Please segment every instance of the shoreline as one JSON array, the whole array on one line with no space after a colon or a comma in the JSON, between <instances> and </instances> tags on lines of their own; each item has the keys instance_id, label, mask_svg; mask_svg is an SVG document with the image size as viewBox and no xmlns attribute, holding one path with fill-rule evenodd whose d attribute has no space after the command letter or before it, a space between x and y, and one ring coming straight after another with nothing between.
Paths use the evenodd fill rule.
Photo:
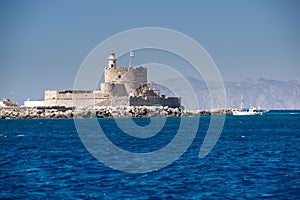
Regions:
<instances>
[{"instance_id":1,"label":"shoreline","mask_svg":"<svg viewBox=\"0 0 300 200\"><path fill-rule=\"evenodd\" d=\"M227 110L224 109L211 111L207 110L193 110L187 111L180 107L178 108L173 108L166 106L118 106L114 107L110 106L102 106L100 107L83 107L79 108L69 107L4 107L0 108L0 119L39 119L74 118L131 118L154 117L167 117L190 116L206 115L217 114L231 114L231 111L227 109Z\"/></svg>"}]
</instances>

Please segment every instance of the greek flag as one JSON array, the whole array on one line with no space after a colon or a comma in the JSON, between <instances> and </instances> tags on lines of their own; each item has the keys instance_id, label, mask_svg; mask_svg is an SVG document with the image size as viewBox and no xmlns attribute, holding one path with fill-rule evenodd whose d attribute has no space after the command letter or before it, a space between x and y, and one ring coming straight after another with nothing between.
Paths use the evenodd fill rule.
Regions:
<instances>
[{"instance_id":1,"label":"greek flag","mask_svg":"<svg viewBox=\"0 0 300 200\"><path fill-rule=\"evenodd\" d=\"M134 51L130 51L129 55L130 53L130 57L134 57L135 53Z\"/></svg>"}]
</instances>

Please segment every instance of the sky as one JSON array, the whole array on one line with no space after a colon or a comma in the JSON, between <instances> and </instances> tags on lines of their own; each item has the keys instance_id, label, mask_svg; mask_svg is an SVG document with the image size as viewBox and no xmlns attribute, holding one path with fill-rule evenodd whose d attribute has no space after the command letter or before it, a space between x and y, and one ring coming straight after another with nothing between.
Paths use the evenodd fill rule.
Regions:
<instances>
[{"instance_id":1,"label":"sky","mask_svg":"<svg viewBox=\"0 0 300 200\"><path fill-rule=\"evenodd\" d=\"M77 72L81 64L89 53L101 42L113 35L133 28L150 27L161 27L175 30L185 34L202 45L217 65L224 81L240 81L249 78L265 78L286 81L300 78L300 1L294 0L254 0L250 1L240 0L216 1L162 1L158 0L144 1L133 0L129 1L111 1L55 0L51 1L27 0L1 0L0 8L0 98L9 98L21 104L27 99L43 99L45 89L65 90L63 89L72 89ZM128 63L120 63L125 66Z\"/></svg>"}]
</instances>

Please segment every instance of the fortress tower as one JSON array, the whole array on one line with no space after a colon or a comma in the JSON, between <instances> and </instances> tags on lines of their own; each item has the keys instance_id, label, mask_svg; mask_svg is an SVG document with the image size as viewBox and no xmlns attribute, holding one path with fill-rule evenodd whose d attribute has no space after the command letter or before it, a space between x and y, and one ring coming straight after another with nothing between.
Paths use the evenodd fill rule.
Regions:
<instances>
[{"instance_id":1,"label":"fortress tower","mask_svg":"<svg viewBox=\"0 0 300 200\"><path fill-rule=\"evenodd\" d=\"M116 62L117 60L115 57L115 53L111 52L108 58L108 67L106 67L104 72L105 76L105 82L101 84L101 90L106 93L110 93L114 96L129 96L133 95L137 88L138 88L142 85L147 84L147 68L141 66L133 68L123 67L118 67Z\"/></svg>"}]
</instances>

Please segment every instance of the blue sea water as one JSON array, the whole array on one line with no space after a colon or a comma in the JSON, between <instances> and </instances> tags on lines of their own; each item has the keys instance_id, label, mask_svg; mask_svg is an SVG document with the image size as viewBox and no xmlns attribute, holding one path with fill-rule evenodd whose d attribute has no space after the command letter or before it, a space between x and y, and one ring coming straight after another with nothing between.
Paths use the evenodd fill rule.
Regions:
<instances>
[{"instance_id":1,"label":"blue sea water","mask_svg":"<svg viewBox=\"0 0 300 200\"><path fill-rule=\"evenodd\" d=\"M210 116L204 116L200 118L199 129L193 143L184 154L169 166L149 173L129 173L116 170L106 166L91 155L81 141L72 119L0 120L0 199L300 199L300 112L287 112L273 113L269 112L262 116L227 116L221 136L212 151L205 158L199 158L198 154L209 124ZM122 134L113 119L98 119L107 135L115 144L126 150L140 153L154 151L166 145L173 139L180 122L181 118L168 118L164 127L159 134L147 139L136 139ZM144 126L149 123L149 119L134 119L137 124ZM198 120L191 116L188 120Z\"/></svg>"}]
</instances>

